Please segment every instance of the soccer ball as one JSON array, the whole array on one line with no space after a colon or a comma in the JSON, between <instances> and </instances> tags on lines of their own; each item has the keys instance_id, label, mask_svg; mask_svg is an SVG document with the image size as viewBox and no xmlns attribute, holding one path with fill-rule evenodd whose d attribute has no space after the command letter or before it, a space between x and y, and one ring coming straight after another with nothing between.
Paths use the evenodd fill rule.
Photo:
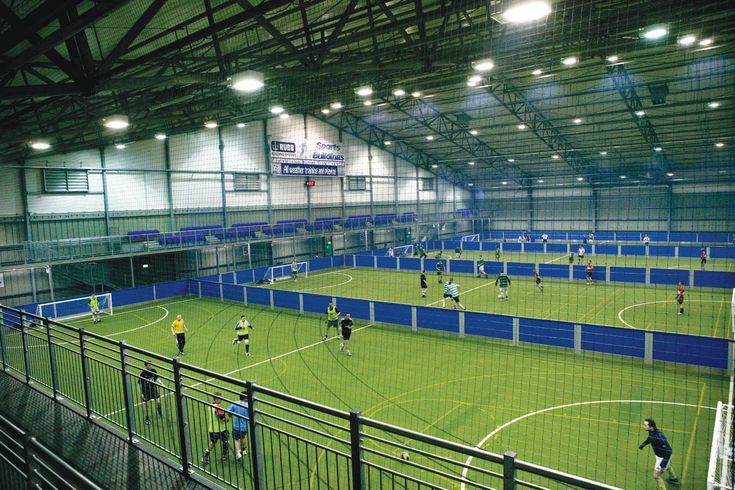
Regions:
<instances>
[{"instance_id":1,"label":"soccer ball","mask_svg":"<svg viewBox=\"0 0 735 490\"><path fill-rule=\"evenodd\" d=\"M409 461L410 457L409 453L407 451L403 451L400 456L402 460L407 461Z\"/></svg>"},{"instance_id":2,"label":"soccer ball","mask_svg":"<svg viewBox=\"0 0 735 490\"><path fill-rule=\"evenodd\" d=\"M502 296L504 295L500 294L499 293L498 298L502 299L504 297Z\"/></svg>"}]
</instances>

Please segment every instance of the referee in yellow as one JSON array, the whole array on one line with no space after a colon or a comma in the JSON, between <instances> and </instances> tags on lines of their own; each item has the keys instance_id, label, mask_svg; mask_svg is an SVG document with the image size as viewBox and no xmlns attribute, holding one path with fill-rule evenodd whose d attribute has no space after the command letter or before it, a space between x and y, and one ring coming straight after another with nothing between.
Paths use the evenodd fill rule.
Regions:
<instances>
[{"instance_id":1,"label":"referee in yellow","mask_svg":"<svg viewBox=\"0 0 735 490\"><path fill-rule=\"evenodd\" d=\"M185 354L184 347L186 342L185 333L188 332L188 328L186 327L183 319L181 314L178 314L172 324L171 327L172 334L176 337L176 341L179 351L177 357Z\"/></svg>"}]
</instances>

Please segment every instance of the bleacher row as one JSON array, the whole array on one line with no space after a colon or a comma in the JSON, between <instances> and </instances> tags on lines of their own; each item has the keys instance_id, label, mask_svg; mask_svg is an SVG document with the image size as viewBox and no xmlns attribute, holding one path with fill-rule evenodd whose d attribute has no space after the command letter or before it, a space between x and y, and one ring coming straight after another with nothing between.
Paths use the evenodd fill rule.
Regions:
<instances>
[{"instance_id":1,"label":"bleacher row","mask_svg":"<svg viewBox=\"0 0 735 490\"><path fill-rule=\"evenodd\" d=\"M644 237L648 236L652 244L657 242L666 243L703 243L732 244L735 234L724 232L657 232L635 231L598 231L594 232L576 231L538 231L504 230L482 232L482 240L494 240L517 241L519 237L525 237L526 241L542 241L542 235L546 234L551 241L570 241L578 242L589 241L591 232L594 242L642 242Z\"/></svg>"},{"instance_id":2,"label":"bleacher row","mask_svg":"<svg viewBox=\"0 0 735 490\"><path fill-rule=\"evenodd\" d=\"M312 233L329 232L344 229L363 228L367 226L381 226L405 223L413 223L417 221L416 212L406 212L402 214L392 213L376 214L374 217L370 215L351 215L346 218L336 217L317 218L310 224L307 219L279 220L275 225L264 222L234 223L230 228L225 228L221 225L210 225L182 227L178 233L165 234L157 230L133 230L126 233L131 242L156 241L161 245L173 245L203 243L214 238L221 241L228 240L243 240L268 237L277 237L296 234L301 232Z\"/></svg>"}]
</instances>

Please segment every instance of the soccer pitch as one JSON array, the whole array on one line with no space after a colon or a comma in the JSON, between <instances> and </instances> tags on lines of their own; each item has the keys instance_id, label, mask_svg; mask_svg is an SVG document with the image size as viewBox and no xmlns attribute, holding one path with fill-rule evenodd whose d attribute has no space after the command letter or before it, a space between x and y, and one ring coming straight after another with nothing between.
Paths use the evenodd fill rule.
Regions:
<instances>
[{"instance_id":1,"label":"soccer pitch","mask_svg":"<svg viewBox=\"0 0 735 490\"><path fill-rule=\"evenodd\" d=\"M720 337L729 337L731 326L731 290L723 289L691 288L687 290L684 315L678 315L678 306L675 301L676 287L648 286L642 284L598 283L587 285L585 281L543 280L543 293L536 287L532 277L512 277L508 301L499 301L494 283L495 277L481 278L465 275L443 274L444 281L452 277L459 286L461 303L469 310L535 318L557 320ZM419 271L401 272L382 270L348 268L316 272L295 281L283 280L269 287L296 291L426 306L442 307L443 284L439 284L435 271L427 271L428 292L425 298L420 295ZM446 306L451 307L451 301L447 301Z\"/></svg>"},{"instance_id":2,"label":"soccer pitch","mask_svg":"<svg viewBox=\"0 0 735 490\"><path fill-rule=\"evenodd\" d=\"M340 352L337 338L322 342L324 327L321 317L202 298L186 297L114 310L115 314L94 326L88 318L77 321L74 325L169 357L177 352L169 327L175 315L182 314L189 328L184 362L246 380L256 380L259 385L344 410L359 409L364 416L497 453L514 450L521 459L628 489L651 488L652 452L638 450L638 444L646 437L640 425L644 417L654 417L674 447L674 465L682 479L682 488L698 488L704 482L717 401L728 397L728 379L721 371L657 362L647 367L641 360L532 345L513 346L505 342L394 326L356 321L351 358ZM161 438L175 439L174 409L171 397L163 396L164 417L153 416L153 425L137 427L142 437L165 446ZM92 376L93 389L99 393L96 410L111 419L123 417L120 397L102 395L110 389L103 376ZM235 322L244 313L255 328L251 333L251 356L247 357L232 344ZM206 435L203 429L192 434L193 460L199 460ZM314 481L314 474L299 475L299 485L324 485L331 488L329 483ZM278 286L311 287L312 278ZM231 460L207 471L224 471L238 464ZM459 486L434 476L433 484L455 488ZM74 383L76 367L64 373L68 383ZM322 451L314 454L318 464L327 458ZM423 457L413 452L412 462L423 464ZM466 478L482 481L482 475L469 473ZM329 425L317 429L331 434ZM376 272L350 270L349 274ZM377 448L391 452L391 446ZM338 292L345 295L344 284Z\"/></svg>"}]
</instances>

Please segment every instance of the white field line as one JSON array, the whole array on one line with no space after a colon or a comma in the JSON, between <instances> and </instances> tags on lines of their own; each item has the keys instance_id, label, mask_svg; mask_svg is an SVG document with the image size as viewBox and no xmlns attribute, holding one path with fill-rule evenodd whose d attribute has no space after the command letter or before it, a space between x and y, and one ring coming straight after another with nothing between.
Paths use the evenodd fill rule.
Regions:
<instances>
[{"instance_id":1,"label":"white field line","mask_svg":"<svg viewBox=\"0 0 735 490\"><path fill-rule=\"evenodd\" d=\"M313 343L273 357L258 362L223 374L225 377L263 364L271 362L290 355L325 343L337 339L337 337L333 337L325 341L321 340ZM217 378L209 378L203 381L195 383L191 385L185 386L185 388L193 388L215 380ZM102 416L106 418L110 417L126 410L123 408ZM375 325L375 323L371 323L353 330L355 332L362 330ZM162 398L169 396L174 392L170 392L160 397ZM144 402L139 402L134 405L135 408L139 406Z\"/></svg>"},{"instance_id":2,"label":"white field line","mask_svg":"<svg viewBox=\"0 0 735 490\"><path fill-rule=\"evenodd\" d=\"M488 285L493 284L494 286L494 282L488 280L488 282L479 286L469 289L464 292L460 292L460 294L466 294L475 290L488 286ZM432 306L439 303L443 301L443 298L442 300L438 300L434 302L430 303L424 306Z\"/></svg>"},{"instance_id":3,"label":"white field line","mask_svg":"<svg viewBox=\"0 0 735 490\"><path fill-rule=\"evenodd\" d=\"M340 275L345 276L349 278L348 280L340 283L316 288L302 289L297 291L304 292L313 291L341 286L350 283L353 279L351 275L345 273L339 272L330 272L332 273L322 274L325 275L329 274Z\"/></svg>"},{"instance_id":4,"label":"white field line","mask_svg":"<svg viewBox=\"0 0 735 490\"><path fill-rule=\"evenodd\" d=\"M550 264L557 261L561 260L569 256L567 255L561 255L561 256L551 260L544 262L544 264Z\"/></svg>"},{"instance_id":5,"label":"white field line","mask_svg":"<svg viewBox=\"0 0 735 490\"><path fill-rule=\"evenodd\" d=\"M657 301L645 302L628 306L622 309L618 313L618 319L625 325L630 328L637 329L635 327L625 321L622 316L624 312L628 310L636 307L648 305L653 304L663 304L674 303L674 300L661 300ZM719 303L723 300L684 300L687 302L702 302Z\"/></svg>"},{"instance_id":6,"label":"white field line","mask_svg":"<svg viewBox=\"0 0 735 490\"><path fill-rule=\"evenodd\" d=\"M613 404L617 403L621 404L625 403L629 404L638 403L669 405L699 408L704 408L710 410L716 410L716 407L702 406L696 404L692 404L652 400L599 400L595 401L578 402L555 406L527 413L501 425L484 437L475 447L480 449L494 436L511 425L533 416L552 411L577 406L601 404ZM463 480L466 480L468 472L470 468L469 466L474 458L473 456L469 456L465 462L461 476ZM465 483L461 482L460 490L465 490Z\"/></svg>"}]
</instances>

